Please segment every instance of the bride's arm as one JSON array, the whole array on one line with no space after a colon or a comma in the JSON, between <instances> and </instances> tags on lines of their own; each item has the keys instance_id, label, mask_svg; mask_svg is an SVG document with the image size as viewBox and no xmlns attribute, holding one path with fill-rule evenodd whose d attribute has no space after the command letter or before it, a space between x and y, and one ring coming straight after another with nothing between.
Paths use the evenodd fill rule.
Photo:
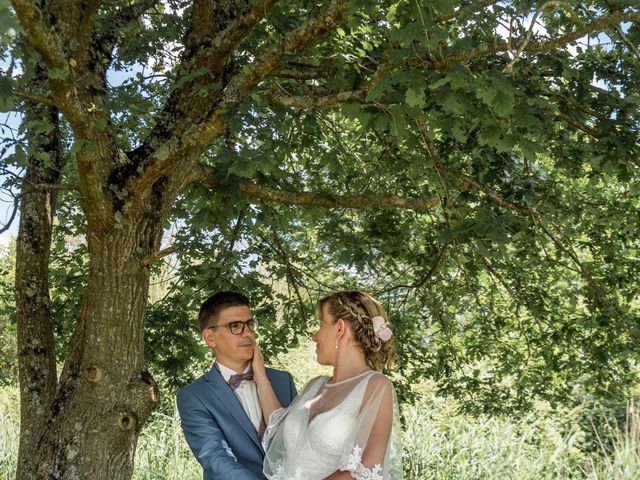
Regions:
<instances>
[{"instance_id":1,"label":"bride's arm","mask_svg":"<svg viewBox=\"0 0 640 480\"><path fill-rule=\"evenodd\" d=\"M258 391L258 395L264 419L267 424L270 417L273 412L282 407L267 376L263 356L259 347L254 343L254 353L252 363L254 378Z\"/></svg>"}]
</instances>

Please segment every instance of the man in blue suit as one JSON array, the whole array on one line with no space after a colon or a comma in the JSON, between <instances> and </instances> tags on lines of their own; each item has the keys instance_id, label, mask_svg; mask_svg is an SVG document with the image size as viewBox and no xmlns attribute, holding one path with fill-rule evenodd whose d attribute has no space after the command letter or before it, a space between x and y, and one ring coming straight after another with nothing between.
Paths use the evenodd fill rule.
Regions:
<instances>
[{"instance_id":1,"label":"man in blue suit","mask_svg":"<svg viewBox=\"0 0 640 480\"><path fill-rule=\"evenodd\" d=\"M255 341L256 323L251 314L248 300L243 294L232 292L219 292L205 301L201 307L198 318L199 325L204 341L214 352L216 360L209 372L178 392L177 402L184 434L193 454L202 466L205 480L262 480L266 477L262 474L264 451L260 442L265 425L260 406L257 388L252 378L251 363ZM287 407L297 394L291 375L287 372L267 368L267 374L281 404Z\"/></svg>"}]
</instances>

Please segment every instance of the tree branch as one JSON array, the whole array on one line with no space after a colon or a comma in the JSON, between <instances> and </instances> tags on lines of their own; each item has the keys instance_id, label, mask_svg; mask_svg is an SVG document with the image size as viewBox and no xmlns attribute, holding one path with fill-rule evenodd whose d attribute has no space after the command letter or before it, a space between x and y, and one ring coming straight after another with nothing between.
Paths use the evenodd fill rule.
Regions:
<instances>
[{"instance_id":1,"label":"tree branch","mask_svg":"<svg viewBox=\"0 0 640 480\"><path fill-rule=\"evenodd\" d=\"M14 202L12 212L9 219L8 220L1 228L0 226L0 234L6 232L11 226L17 214L19 207L19 198L18 196L14 196Z\"/></svg>"},{"instance_id":2,"label":"tree branch","mask_svg":"<svg viewBox=\"0 0 640 480\"><path fill-rule=\"evenodd\" d=\"M14 89L13 92L16 96L52 107L56 107L57 105L55 101L50 97L39 94L29 91L21 89Z\"/></svg>"},{"instance_id":3,"label":"tree branch","mask_svg":"<svg viewBox=\"0 0 640 480\"><path fill-rule=\"evenodd\" d=\"M586 281L593 296L594 300L599 308L604 308L604 303L601 288L594 279L591 273L582 263L571 247L571 243L567 241L568 246L565 245L558 239L541 223L536 222L536 224L553 243L563 252L569 257L578 268L581 275ZM562 235L562 234L556 226L552 224L553 227Z\"/></svg>"},{"instance_id":4,"label":"tree branch","mask_svg":"<svg viewBox=\"0 0 640 480\"><path fill-rule=\"evenodd\" d=\"M620 26L621 25L615 25L615 29L622 40L634 54L639 61L640 59L640 52L637 46L630 41Z\"/></svg>"},{"instance_id":5,"label":"tree branch","mask_svg":"<svg viewBox=\"0 0 640 480\"><path fill-rule=\"evenodd\" d=\"M365 101L367 90L361 89L354 91L345 91L327 95L312 95L306 96L286 95L280 94L270 91L268 97L270 101L281 106L301 109L324 108L332 107L344 103Z\"/></svg>"},{"instance_id":6,"label":"tree branch","mask_svg":"<svg viewBox=\"0 0 640 480\"><path fill-rule=\"evenodd\" d=\"M244 39L247 35L258 22L267 16L278 0L255 0L253 4L246 13L240 16L227 27L216 35L207 51L209 55L214 54L218 58L222 58L226 59L240 41Z\"/></svg>"},{"instance_id":7,"label":"tree branch","mask_svg":"<svg viewBox=\"0 0 640 480\"><path fill-rule=\"evenodd\" d=\"M608 15L604 15L598 19L591 22L572 32L544 42L535 43L529 42L523 52L532 53L543 53L568 44L588 34L598 30L602 31L613 26L625 21L631 21L640 24L640 13L629 11L631 12L619 12ZM475 59L485 57L492 54L509 51L511 47L510 42L495 42L497 43L483 45L477 48L448 56L438 59L431 55L418 60L414 59L407 62L407 66L424 67L435 70L440 70Z\"/></svg>"},{"instance_id":8,"label":"tree branch","mask_svg":"<svg viewBox=\"0 0 640 480\"><path fill-rule=\"evenodd\" d=\"M70 74L70 68L61 40L52 28L45 23L42 13L35 2L24 0L12 0L13 6L28 43L40 54L48 70L56 69L63 71L62 80L58 71L55 78L48 77L47 81L54 99L44 101L46 105L55 106L64 112L71 124L76 126L82 123L83 114L81 109L78 105L74 105L74 97L69 95L71 88L66 79Z\"/></svg>"},{"instance_id":9,"label":"tree branch","mask_svg":"<svg viewBox=\"0 0 640 480\"><path fill-rule=\"evenodd\" d=\"M71 190L80 191L80 184L60 184L44 183L40 183L33 186L34 189L51 190L64 190L73 191Z\"/></svg>"},{"instance_id":10,"label":"tree branch","mask_svg":"<svg viewBox=\"0 0 640 480\"><path fill-rule=\"evenodd\" d=\"M148 266L157 260L176 252L176 246L171 246L154 253L150 256L146 257L141 261L142 265Z\"/></svg>"},{"instance_id":11,"label":"tree branch","mask_svg":"<svg viewBox=\"0 0 640 480\"><path fill-rule=\"evenodd\" d=\"M482 12L491 6L499 2L499 0L485 0L479 4L473 1L460 4L458 10L451 14L438 16L433 19L435 24L441 24L458 17L463 13L467 11L472 9L477 11Z\"/></svg>"},{"instance_id":12,"label":"tree branch","mask_svg":"<svg viewBox=\"0 0 640 480\"><path fill-rule=\"evenodd\" d=\"M346 13L347 0L334 0L315 17L288 34L272 48L260 57L251 65L234 76L229 82L224 91L220 107L222 109L242 101L250 89L278 67L283 56L287 53L299 51L309 46L321 37L334 26L340 24Z\"/></svg>"},{"instance_id":13,"label":"tree branch","mask_svg":"<svg viewBox=\"0 0 640 480\"><path fill-rule=\"evenodd\" d=\"M102 52L110 56L120 34L122 29L132 21L140 17L146 11L160 3L160 0L141 0L129 6L124 6L115 13L109 22L110 28L105 36L95 43L99 46Z\"/></svg>"},{"instance_id":14,"label":"tree branch","mask_svg":"<svg viewBox=\"0 0 640 480\"><path fill-rule=\"evenodd\" d=\"M81 66L83 70L88 64L89 53L91 45L91 37L93 29L93 25L98 9L100 3L99 0L90 0L85 3L79 25L77 34L78 38L77 41L79 46L75 60L79 66Z\"/></svg>"},{"instance_id":15,"label":"tree branch","mask_svg":"<svg viewBox=\"0 0 640 480\"><path fill-rule=\"evenodd\" d=\"M250 65L244 68L230 79L223 91L221 99L216 108L186 131L180 139L180 145L176 147L180 153L188 154L206 147L210 142L224 130L224 125L220 117L221 113L233 106L244 101L252 88L279 66L282 59L285 54L302 50L323 36L332 27L340 23L346 12L346 6L347 0L333 0L315 17L288 34L273 47L260 56Z\"/></svg>"},{"instance_id":16,"label":"tree branch","mask_svg":"<svg viewBox=\"0 0 640 480\"><path fill-rule=\"evenodd\" d=\"M416 124L420 133L421 138L429 156L438 170L443 172L450 177L456 178L463 181L463 185L471 186L475 189L484 193L496 203L501 206L508 208L518 213L528 216L538 217L542 215L534 209L511 202L503 198L499 193L487 186L482 184L471 177L451 169L446 166L441 162L435 146L428 136L428 128L424 121L416 120Z\"/></svg>"},{"instance_id":17,"label":"tree branch","mask_svg":"<svg viewBox=\"0 0 640 480\"><path fill-rule=\"evenodd\" d=\"M379 295L393 291L401 288L412 289L417 289L421 287L433 276L440 266L444 257L449 244L444 244L439 250L434 261L429 269L427 273L414 283L410 284L399 285L395 285L391 287L376 291L375 294Z\"/></svg>"},{"instance_id":18,"label":"tree branch","mask_svg":"<svg viewBox=\"0 0 640 480\"><path fill-rule=\"evenodd\" d=\"M55 33L46 25L42 17L42 13L38 7L36 2L25 0L12 0L12 4L21 26L29 42L40 54L49 68L68 69L67 60L62 47L62 43Z\"/></svg>"},{"instance_id":19,"label":"tree branch","mask_svg":"<svg viewBox=\"0 0 640 480\"><path fill-rule=\"evenodd\" d=\"M392 194L346 196L306 192L284 191L264 186L245 180L238 180L238 187L243 196L250 199L255 199L278 204L312 206L326 208L387 209L385 208L406 209L418 211L429 211L438 205L439 201L438 196L418 198L405 198ZM202 166L193 180L206 185L217 191L223 184L221 180Z\"/></svg>"},{"instance_id":20,"label":"tree branch","mask_svg":"<svg viewBox=\"0 0 640 480\"><path fill-rule=\"evenodd\" d=\"M544 7L544 5L541 9L536 11L533 17L529 28L525 36L525 38L518 49L512 60L502 71L506 73L511 73L515 64L520 57L532 38L534 28L541 11Z\"/></svg>"}]
</instances>

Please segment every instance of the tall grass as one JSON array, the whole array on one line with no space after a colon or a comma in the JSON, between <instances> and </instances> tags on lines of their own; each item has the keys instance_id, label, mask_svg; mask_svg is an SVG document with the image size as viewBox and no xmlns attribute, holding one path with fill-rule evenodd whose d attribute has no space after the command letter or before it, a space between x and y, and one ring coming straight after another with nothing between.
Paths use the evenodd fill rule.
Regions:
<instances>
[{"instance_id":1,"label":"tall grass","mask_svg":"<svg viewBox=\"0 0 640 480\"><path fill-rule=\"evenodd\" d=\"M433 414L425 413L424 407L409 407L404 410L405 424L405 473L407 479L445 479L449 480L476 479L505 479L532 480L581 478L581 466L585 460L585 454L578 447L582 433L578 430L559 432L551 421L538 419L533 414L520 419L487 417L475 418L459 415L451 416L443 414L443 410Z\"/></svg>"},{"instance_id":2,"label":"tall grass","mask_svg":"<svg viewBox=\"0 0 640 480\"><path fill-rule=\"evenodd\" d=\"M623 480L640 479L640 407L630 402L625 423L619 424L610 419L595 429L596 433L582 431L579 422L567 420L567 416L578 415L579 411L565 412L561 415L536 412L522 418L473 417L455 414L452 407L444 400L431 398L419 405L404 408L405 480L433 479L438 480L543 480L548 479ZM201 470L189 451L182 434L177 413L169 415L155 413L141 435L136 454L134 480L201 480ZM18 444L17 390L0 390L0 480L14 479ZM595 451L585 438L589 434L599 439Z\"/></svg>"},{"instance_id":3,"label":"tall grass","mask_svg":"<svg viewBox=\"0 0 640 480\"><path fill-rule=\"evenodd\" d=\"M180 425L180 420L176 410L171 416L157 413L153 415L140 437L136 454L134 475L133 480L198 480L202 478L202 470L192 455L184 439Z\"/></svg>"},{"instance_id":4,"label":"tall grass","mask_svg":"<svg viewBox=\"0 0 640 480\"><path fill-rule=\"evenodd\" d=\"M626 421L621 428L615 420L606 421L605 430L612 442L599 441L600 451L597 460L591 459L588 478L595 480L605 479L628 480L635 480L640 479L640 407L631 402L627 409Z\"/></svg>"},{"instance_id":5,"label":"tall grass","mask_svg":"<svg viewBox=\"0 0 640 480\"><path fill-rule=\"evenodd\" d=\"M15 478L15 468L18 450L19 436L19 404L17 396L18 392L17 388L0 388L0 480L9 480Z\"/></svg>"}]
</instances>

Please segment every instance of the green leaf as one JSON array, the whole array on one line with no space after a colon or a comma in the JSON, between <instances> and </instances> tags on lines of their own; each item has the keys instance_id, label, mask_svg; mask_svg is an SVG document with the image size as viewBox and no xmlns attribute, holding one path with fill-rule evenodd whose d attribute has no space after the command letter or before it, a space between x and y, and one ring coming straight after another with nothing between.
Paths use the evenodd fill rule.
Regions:
<instances>
[{"instance_id":1,"label":"green leaf","mask_svg":"<svg viewBox=\"0 0 640 480\"><path fill-rule=\"evenodd\" d=\"M425 104L425 94L424 90L420 89L409 88L405 94L405 98L406 102L410 107L419 108L423 107Z\"/></svg>"},{"instance_id":2,"label":"green leaf","mask_svg":"<svg viewBox=\"0 0 640 480\"><path fill-rule=\"evenodd\" d=\"M67 70L62 68L50 68L47 72L49 78L51 79L58 80L62 80L66 79L67 75Z\"/></svg>"},{"instance_id":3,"label":"green leaf","mask_svg":"<svg viewBox=\"0 0 640 480\"><path fill-rule=\"evenodd\" d=\"M13 39L17 34L20 29L19 25L11 7L11 2L8 0L0 0L0 39L2 39L0 43L5 43L6 40Z\"/></svg>"},{"instance_id":4,"label":"green leaf","mask_svg":"<svg viewBox=\"0 0 640 480\"><path fill-rule=\"evenodd\" d=\"M495 111L498 116L505 117L509 115L512 111L514 107L515 103L513 92L510 91L498 90L495 95L491 102L491 106L493 107Z\"/></svg>"},{"instance_id":5,"label":"green leaf","mask_svg":"<svg viewBox=\"0 0 640 480\"><path fill-rule=\"evenodd\" d=\"M12 91L12 81L8 78L4 76L0 76L0 112L7 112L13 110L15 106L17 99L13 96Z\"/></svg>"}]
</instances>

